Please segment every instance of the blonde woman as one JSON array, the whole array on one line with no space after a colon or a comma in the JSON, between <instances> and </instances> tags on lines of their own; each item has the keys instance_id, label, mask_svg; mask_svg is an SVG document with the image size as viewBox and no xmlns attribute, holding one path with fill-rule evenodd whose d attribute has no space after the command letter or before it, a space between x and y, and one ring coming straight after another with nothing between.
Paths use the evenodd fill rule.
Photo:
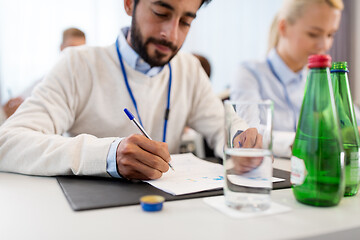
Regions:
<instances>
[{"instance_id":1,"label":"blonde woman","mask_svg":"<svg viewBox=\"0 0 360 240\"><path fill-rule=\"evenodd\" d=\"M269 51L265 61L261 62L247 62L242 64L238 73L238 77L233 82L231 88L231 100L256 101L267 99L271 99L274 103L274 141L273 148L275 155L287 157L291 155L291 151L290 147L294 138L303 97L306 79L306 69L307 59L309 55L326 53L332 45L333 41L333 37L339 27L342 10L344 6L342 0L284 0L283 5L273 22L270 34L269 43Z\"/></svg>"}]
</instances>

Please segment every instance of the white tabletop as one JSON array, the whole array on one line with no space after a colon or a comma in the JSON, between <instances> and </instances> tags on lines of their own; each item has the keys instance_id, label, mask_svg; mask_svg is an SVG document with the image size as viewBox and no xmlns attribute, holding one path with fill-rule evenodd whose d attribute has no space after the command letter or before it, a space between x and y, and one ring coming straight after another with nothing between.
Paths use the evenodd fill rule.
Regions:
<instances>
[{"instance_id":1,"label":"white tabletop","mask_svg":"<svg viewBox=\"0 0 360 240\"><path fill-rule=\"evenodd\" d=\"M55 178L27 176L8 173L0 173L0 239L108 239L112 238L121 239L214 239L298 239L360 227L360 196L343 198L339 206L328 208L311 207L298 203L294 198L291 189L279 190L272 191L272 201L293 208L290 212L274 215L243 220L230 218L205 204L202 199L196 199L165 202L163 211L155 213L143 212L139 205L78 212L73 212ZM290 161L277 159L274 165L283 169L289 169Z\"/></svg>"}]
</instances>

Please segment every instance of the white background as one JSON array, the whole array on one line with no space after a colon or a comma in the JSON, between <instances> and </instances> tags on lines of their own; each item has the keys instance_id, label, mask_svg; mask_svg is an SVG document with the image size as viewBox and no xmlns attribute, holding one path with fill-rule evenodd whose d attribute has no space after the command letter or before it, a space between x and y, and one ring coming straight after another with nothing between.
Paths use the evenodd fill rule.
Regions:
<instances>
[{"instance_id":1,"label":"white background","mask_svg":"<svg viewBox=\"0 0 360 240\"><path fill-rule=\"evenodd\" d=\"M2 103L8 101L10 92L14 98L35 81L43 77L55 63L60 53L59 48L63 30L69 27L78 27L86 33L88 45L108 45L113 43L121 28L130 24L131 20L123 10L123 0L0 0L0 81L1 85L0 98ZM184 51L201 54L208 58L212 66L212 74L211 78L215 92L220 92L227 87L234 76L237 65L242 61L250 59L261 59L266 55L268 30L274 15L281 4L281 0L213 0L209 5L202 8L198 13L198 17L194 22L183 48Z\"/></svg>"}]
</instances>

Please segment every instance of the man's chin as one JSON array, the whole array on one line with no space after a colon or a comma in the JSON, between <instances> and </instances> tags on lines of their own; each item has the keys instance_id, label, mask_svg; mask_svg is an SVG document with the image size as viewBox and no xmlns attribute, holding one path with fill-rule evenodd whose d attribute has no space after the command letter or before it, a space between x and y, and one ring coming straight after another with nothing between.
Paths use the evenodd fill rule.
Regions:
<instances>
[{"instance_id":1,"label":"man's chin","mask_svg":"<svg viewBox=\"0 0 360 240\"><path fill-rule=\"evenodd\" d=\"M163 57L159 58L157 55L157 57L153 57L149 62L149 64L153 67L160 67L165 65L172 59L172 55L171 57Z\"/></svg>"},{"instance_id":2,"label":"man's chin","mask_svg":"<svg viewBox=\"0 0 360 240\"><path fill-rule=\"evenodd\" d=\"M161 67L165 66L168 62L160 62L162 63L157 62L156 63L148 64L152 67Z\"/></svg>"}]
</instances>

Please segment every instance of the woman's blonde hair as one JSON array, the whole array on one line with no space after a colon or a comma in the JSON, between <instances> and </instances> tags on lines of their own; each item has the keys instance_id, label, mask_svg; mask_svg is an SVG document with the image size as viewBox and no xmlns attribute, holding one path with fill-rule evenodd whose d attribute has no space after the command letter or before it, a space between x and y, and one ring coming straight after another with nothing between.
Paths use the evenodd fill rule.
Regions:
<instances>
[{"instance_id":1,"label":"woman's blonde hair","mask_svg":"<svg viewBox=\"0 0 360 240\"><path fill-rule=\"evenodd\" d=\"M284 19L291 24L292 24L298 19L302 16L304 10L308 5L317 3L317 4L321 3L325 3L334 8L341 10L343 11L344 5L342 0L284 0L283 5L279 12L274 18L270 28L269 37L269 42L268 51L277 46L279 39L278 24L280 19Z\"/></svg>"}]
</instances>

